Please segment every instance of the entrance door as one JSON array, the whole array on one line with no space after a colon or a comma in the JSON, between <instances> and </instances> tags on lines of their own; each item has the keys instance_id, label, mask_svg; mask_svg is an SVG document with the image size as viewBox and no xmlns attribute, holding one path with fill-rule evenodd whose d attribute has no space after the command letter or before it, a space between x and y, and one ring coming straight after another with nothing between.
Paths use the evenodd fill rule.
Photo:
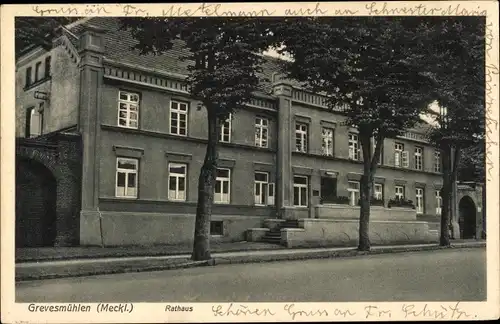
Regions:
<instances>
[{"instance_id":1,"label":"entrance door","mask_svg":"<svg viewBox=\"0 0 500 324\"><path fill-rule=\"evenodd\" d=\"M469 196L465 196L460 200L459 205L459 223L461 235L461 239L471 239L476 238L476 207L474 202Z\"/></svg>"},{"instance_id":2,"label":"entrance door","mask_svg":"<svg viewBox=\"0 0 500 324\"><path fill-rule=\"evenodd\" d=\"M53 246L56 233L56 183L55 179L49 170L36 161L24 159L20 159L16 164L16 247L30 247Z\"/></svg>"}]
</instances>

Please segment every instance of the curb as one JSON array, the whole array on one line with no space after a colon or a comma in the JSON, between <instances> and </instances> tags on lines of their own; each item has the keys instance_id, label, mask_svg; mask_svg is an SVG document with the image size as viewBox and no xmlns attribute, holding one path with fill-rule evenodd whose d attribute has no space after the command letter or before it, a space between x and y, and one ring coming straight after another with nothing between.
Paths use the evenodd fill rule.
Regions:
<instances>
[{"instance_id":1,"label":"curb","mask_svg":"<svg viewBox=\"0 0 500 324\"><path fill-rule=\"evenodd\" d=\"M281 261L290 261L310 259L344 258L369 255L384 254L394 253L417 252L452 249L475 248L481 248L486 246L486 244L482 242L472 244L467 244L453 245L448 247L436 246L405 247L395 248L376 248L369 251L357 251L355 247L351 250L343 251L324 251L276 255L247 256L226 258L222 257L217 257L213 259L213 265L232 264L257 263Z\"/></svg>"},{"instance_id":2,"label":"curb","mask_svg":"<svg viewBox=\"0 0 500 324\"><path fill-rule=\"evenodd\" d=\"M289 253L279 254L270 254L234 256L224 257L220 256L204 261L191 261L178 263L159 265L135 267L132 265L125 265L116 268L102 269L95 271L85 271L69 273L68 272L23 274L14 278L16 282L34 281L39 280L64 278L73 277L82 277L99 275L142 272L147 272L184 269L205 266L213 266L227 264L234 264L257 263L284 261L290 261L312 259L346 258L369 255L411 252L418 252L451 249L476 248L481 248L486 246L486 242L475 242L473 243L464 243L443 247L436 245L429 246L403 247L375 247L370 251L358 251L354 248L348 250L332 251L303 252L295 250Z\"/></svg>"}]
</instances>

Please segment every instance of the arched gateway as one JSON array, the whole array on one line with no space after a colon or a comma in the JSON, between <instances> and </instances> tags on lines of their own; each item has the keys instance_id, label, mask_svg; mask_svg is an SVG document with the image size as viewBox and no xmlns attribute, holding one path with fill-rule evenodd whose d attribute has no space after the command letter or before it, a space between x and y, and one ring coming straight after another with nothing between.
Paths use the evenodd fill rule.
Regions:
<instances>
[{"instance_id":1,"label":"arched gateway","mask_svg":"<svg viewBox=\"0 0 500 324\"><path fill-rule=\"evenodd\" d=\"M78 134L56 133L32 139L20 138L16 140L16 162L15 177L16 181L15 202L15 228L15 236L16 248L29 247L58 246L68 246L78 244L79 240L79 221L81 182L80 136Z\"/></svg>"},{"instance_id":2,"label":"arched gateway","mask_svg":"<svg viewBox=\"0 0 500 324\"><path fill-rule=\"evenodd\" d=\"M460 238L465 239L471 239L476 238L477 225L476 216L476 206L472 198L468 196L465 196L460 199L459 206L459 218L460 234Z\"/></svg>"}]
</instances>

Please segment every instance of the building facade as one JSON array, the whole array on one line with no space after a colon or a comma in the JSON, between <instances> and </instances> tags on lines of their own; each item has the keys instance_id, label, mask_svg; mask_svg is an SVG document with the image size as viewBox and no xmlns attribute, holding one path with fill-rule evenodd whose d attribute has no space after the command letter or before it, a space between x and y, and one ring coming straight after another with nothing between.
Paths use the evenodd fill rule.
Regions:
<instances>
[{"instance_id":1,"label":"building facade","mask_svg":"<svg viewBox=\"0 0 500 324\"><path fill-rule=\"evenodd\" d=\"M51 49L35 49L17 60L16 83L16 137L35 137L48 133L69 130L81 136L82 146L81 208L79 214L78 242L82 245L189 244L193 237L199 172L204 159L207 136L206 111L189 94L185 83L186 63L178 60L179 50L175 45L171 53L160 56L141 56L129 49L134 40L124 31L120 31L114 18L95 17L83 19L61 30ZM357 210L363 159L356 129L345 126L343 113L328 111L321 96L308 92L289 81L280 78L275 58L269 58L264 67L264 74L272 82L264 81L252 100L245 109L235 111L222 127L219 142L219 168L216 181L211 229L212 238L216 241L243 241L249 228L261 228L265 219L288 219L321 218L324 212L321 206L341 204L353 210ZM440 211L441 165L439 153L425 139L426 127L409 130L401 137L385 140L375 180L374 197L387 208L390 200L396 198L411 200L415 206L416 221L420 218L431 223L438 223Z\"/></svg>"}]
</instances>

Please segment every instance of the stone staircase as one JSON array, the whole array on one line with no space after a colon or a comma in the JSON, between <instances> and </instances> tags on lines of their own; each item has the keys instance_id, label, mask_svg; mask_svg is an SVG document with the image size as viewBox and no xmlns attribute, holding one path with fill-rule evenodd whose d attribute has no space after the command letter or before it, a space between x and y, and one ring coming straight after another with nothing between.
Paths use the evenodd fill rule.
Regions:
<instances>
[{"instance_id":1,"label":"stone staircase","mask_svg":"<svg viewBox=\"0 0 500 324\"><path fill-rule=\"evenodd\" d=\"M266 232L262 238L262 242L270 243L275 244L281 244L281 229L286 228L299 228L298 220L284 220L286 221L282 222L271 228Z\"/></svg>"}]
</instances>

